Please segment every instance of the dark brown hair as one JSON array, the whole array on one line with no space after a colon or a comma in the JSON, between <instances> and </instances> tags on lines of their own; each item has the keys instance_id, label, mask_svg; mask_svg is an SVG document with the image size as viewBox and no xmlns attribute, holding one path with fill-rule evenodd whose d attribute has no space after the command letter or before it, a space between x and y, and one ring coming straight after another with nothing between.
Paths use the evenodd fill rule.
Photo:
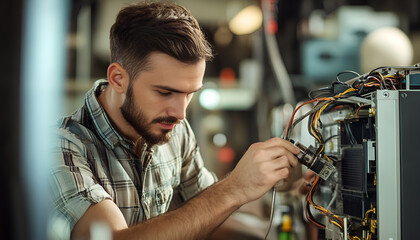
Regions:
<instances>
[{"instance_id":1,"label":"dark brown hair","mask_svg":"<svg viewBox=\"0 0 420 240\"><path fill-rule=\"evenodd\" d=\"M147 60L150 54L154 52L159 52L164 53L181 61L187 63L195 63L200 60L209 60L213 57L211 47L200 28L197 21L188 10L183 7L173 3L153 2L144 2L132 5L121 10L117 16L116 20L111 29L110 38L111 62L118 62L125 68L131 79L135 78L139 72L147 68Z\"/></svg>"}]
</instances>

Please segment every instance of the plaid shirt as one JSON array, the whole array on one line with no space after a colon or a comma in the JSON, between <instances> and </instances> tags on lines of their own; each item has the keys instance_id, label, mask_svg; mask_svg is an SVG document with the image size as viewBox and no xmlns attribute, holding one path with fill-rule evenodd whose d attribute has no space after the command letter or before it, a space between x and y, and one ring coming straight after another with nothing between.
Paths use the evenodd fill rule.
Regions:
<instances>
[{"instance_id":1,"label":"plaid shirt","mask_svg":"<svg viewBox=\"0 0 420 240\"><path fill-rule=\"evenodd\" d=\"M90 205L97 203L105 199L110 199L116 203L129 226L159 215L176 208L181 204L215 182L217 178L205 168L193 133L187 121L183 121L174 128L169 142L162 145L150 147L144 144L141 156L135 154L133 142L121 136L111 123L97 99L101 91L107 84L107 80L98 80L90 91L85 95L85 105L72 115L62 119L58 131L59 138L58 145L54 152L57 157L51 171L52 175L51 183L53 202L55 209L51 228L56 234L65 235L69 234L76 223L82 216Z\"/></svg>"}]
</instances>

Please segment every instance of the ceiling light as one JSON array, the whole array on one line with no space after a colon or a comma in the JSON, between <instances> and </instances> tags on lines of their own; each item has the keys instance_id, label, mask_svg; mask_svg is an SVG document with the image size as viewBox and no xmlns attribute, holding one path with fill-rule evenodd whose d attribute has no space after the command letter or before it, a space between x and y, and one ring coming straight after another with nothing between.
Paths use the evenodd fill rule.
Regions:
<instances>
[{"instance_id":1,"label":"ceiling light","mask_svg":"<svg viewBox=\"0 0 420 240\"><path fill-rule=\"evenodd\" d=\"M243 35L252 33L261 27L263 18L262 16L262 12L260 8L254 5L251 5L244 8L236 15L235 15L229 23L229 28L234 34L239 35Z\"/></svg>"}]
</instances>

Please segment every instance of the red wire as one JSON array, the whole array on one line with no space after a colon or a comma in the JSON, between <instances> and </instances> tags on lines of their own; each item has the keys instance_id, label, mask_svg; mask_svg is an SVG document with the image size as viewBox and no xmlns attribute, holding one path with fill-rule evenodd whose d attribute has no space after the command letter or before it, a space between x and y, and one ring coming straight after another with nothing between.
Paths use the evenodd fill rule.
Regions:
<instances>
[{"instance_id":1,"label":"red wire","mask_svg":"<svg viewBox=\"0 0 420 240\"><path fill-rule=\"evenodd\" d=\"M298 110L303 106L310 103L322 100L329 100L329 98L315 98L317 99L310 100L301 104L300 106L295 109L293 113L289 122L289 124L286 130L285 137L288 135L289 131L293 121L295 115Z\"/></svg>"},{"instance_id":2,"label":"red wire","mask_svg":"<svg viewBox=\"0 0 420 240\"><path fill-rule=\"evenodd\" d=\"M358 117L358 113L361 108L366 106L368 105L361 105L357 110L355 115L356 119Z\"/></svg>"}]
</instances>

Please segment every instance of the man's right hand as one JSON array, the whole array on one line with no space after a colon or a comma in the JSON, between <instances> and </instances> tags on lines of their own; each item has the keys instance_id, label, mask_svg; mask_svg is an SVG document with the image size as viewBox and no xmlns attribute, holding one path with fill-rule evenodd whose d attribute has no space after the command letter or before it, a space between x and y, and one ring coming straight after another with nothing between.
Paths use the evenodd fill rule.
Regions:
<instances>
[{"instance_id":1,"label":"man's right hand","mask_svg":"<svg viewBox=\"0 0 420 240\"><path fill-rule=\"evenodd\" d=\"M268 191L278 182L288 177L292 167L298 166L298 161L294 154L299 154L299 149L294 145L288 141L278 138L273 138L266 141L252 144L243 156L233 171L226 178L237 197L242 204L259 198Z\"/></svg>"}]
</instances>

